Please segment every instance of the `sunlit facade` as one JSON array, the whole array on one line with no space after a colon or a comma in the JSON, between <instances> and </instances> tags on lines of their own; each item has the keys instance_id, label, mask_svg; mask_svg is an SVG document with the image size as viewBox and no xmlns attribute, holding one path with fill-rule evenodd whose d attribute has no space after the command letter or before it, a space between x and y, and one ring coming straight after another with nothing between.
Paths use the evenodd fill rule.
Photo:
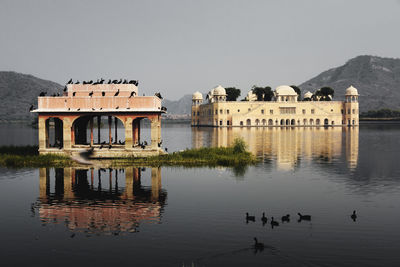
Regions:
<instances>
[{"instance_id":1,"label":"sunlit facade","mask_svg":"<svg viewBox=\"0 0 400 267\"><path fill-rule=\"evenodd\" d=\"M226 101L227 95L225 89L221 86L216 86L207 96L207 103L203 103L203 95L199 92L195 92L192 97L191 123L193 126L234 127L254 126L258 127L267 126L341 126L346 125L357 126L359 123L359 112L358 93L357 89L352 86L346 89L345 101L297 101L298 94L289 86L282 85L276 88L274 92L274 101L257 101L253 94L249 93L246 97L247 101Z\"/></svg>"}]
</instances>

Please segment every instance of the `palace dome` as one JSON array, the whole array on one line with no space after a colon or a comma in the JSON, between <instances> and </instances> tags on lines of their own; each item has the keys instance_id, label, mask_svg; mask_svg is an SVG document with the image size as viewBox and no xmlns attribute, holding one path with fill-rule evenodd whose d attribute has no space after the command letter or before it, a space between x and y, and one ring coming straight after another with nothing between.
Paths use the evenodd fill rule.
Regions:
<instances>
[{"instance_id":1,"label":"palace dome","mask_svg":"<svg viewBox=\"0 0 400 267\"><path fill-rule=\"evenodd\" d=\"M224 88L220 85L219 85L213 89L212 92L213 95L217 95L221 96L221 95L225 96L226 94L226 92Z\"/></svg>"},{"instance_id":2,"label":"palace dome","mask_svg":"<svg viewBox=\"0 0 400 267\"><path fill-rule=\"evenodd\" d=\"M202 94L198 91L197 90L194 94L193 92L192 99L193 100L203 100L203 98Z\"/></svg>"},{"instance_id":3,"label":"palace dome","mask_svg":"<svg viewBox=\"0 0 400 267\"><path fill-rule=\"evenodd\" d=\"M286 85L282 85L280 86L279 86L275 89L276 95L277 96L297 96L297 94L292 87Z\"/></svg>"},{"instance_id":4,"label":"palace dome","mask_svg":"<svg viewBox=\"0 0 400 267\"><path fill-rule=\"evenodd\" d=\"M308 91L304 94L304 98L310 98L310 100L313 94L309 91Z\"/></svg>"},{"instance_id":5,"label":"palace dome","mask_svg":"<svg viewBox=\"0 0 400 267\"><path fill-rule=\"evenodd\" d=\"M346 95L353 95L358 96L358 91L355 87L351 86L347 88L346 91Z\"/></svg>"}]
</instances>

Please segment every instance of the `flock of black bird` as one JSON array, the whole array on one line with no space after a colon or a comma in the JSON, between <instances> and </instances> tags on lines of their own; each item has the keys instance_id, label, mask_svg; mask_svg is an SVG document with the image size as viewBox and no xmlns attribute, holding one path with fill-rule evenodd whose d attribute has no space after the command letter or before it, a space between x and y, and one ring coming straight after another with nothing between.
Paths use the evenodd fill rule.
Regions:
<instances>
[{"instance_id":1,"label":"flock of black bird","mask_svg":"<svg viewBox=\"0 0 400 267\"><path fill-rule=\"evenodd\" d=\"M109 79L107 83L105 83L105 81L102 77L101 79L97 79L96 83L95 81L94 83L93 80L87 81L83 81L82 84L90 84L95 85L102 84L132 84L136 86L138 86L139 82L138 80L130 80L124 79L123 81L122 77L120 80L113 80ZM69 84L80 84L79 80L78 80L75 82L73 82L73 79L71 79L66 83Z\"/></svg>"},{"instance_id":2,"label":"flock of black bird","mask_svg":"<svg viewBox=\"0 0 400 267\"><path fill-rule=\"evenodd\" d=\"M265 249L264 248L264 244L257 241L259 240L255 237L254 238L254 242L255 240L254 246L253 246L256 251ZM311 221L311 215L304 215L300 213L298 213L298 222L305 221ZM245 218L246 220L247 225L251 220L251 222L255 222L255 216L253 215L249 215L248 211ZM283 216L282 215L281 220L282 224L285 223L289 223L290 221L290 215L288 214ZM279 222L274 219L274 217L271 217L270 223L272 228L279 226ZM261 219L263 226L267 223L268 219L265 215L265 211L264 213L263 211ZM355 223L357 219L357 215L355 209L350 216L350 217Z\"/></svg>"},{"instance_id":3,"label":"flock of black bird","mask_svg":"<svg viewBox=\"0 0 400 267\"><path fill-rule=\"evenodd\" d=\"M105 83L105 81L102 77L101 79L97 79L97 81L93 83L93 80L87 81L83 81L82 84L96 85L101 84L132 84L136 86L138 86L139 82L138 80L130 80L128 81L127 79L113 80L109 79L107 83ZM80 84L79 80L75 82L71 79L66 83L69 84ZM40 92L39 96L42 97L47 95L47 92ZM155 93L155 94L158 98L163 99L160 92ZM129 97L130 98L137 94L136 93L135 91L132 91ZM119 88L115 94L114 92L114 96L118 96L120 92ZM90 91L88 95L92 97L94 93L94 91ZM54 97L58 96L62 96L58 93L54 93L52 96ZM34 109L34 105L32 104L29 109L30 112ZM163 106L161 109L163 111L167 111L167 108ZM65 86L63 90L65 93L67 90L67 86ZM102 96L106 96L106 92L102 91ZM73 92L72 96L74 97L76 96L76 92ZM119 109L119 106L117 106L116 109ZM128 106L127 109L131 109ZM96 110L93 107L92 110ZM102 108L99 109L102 110ZM78 111L80 110L79 108Z\"/></svg>"}]
</instances>

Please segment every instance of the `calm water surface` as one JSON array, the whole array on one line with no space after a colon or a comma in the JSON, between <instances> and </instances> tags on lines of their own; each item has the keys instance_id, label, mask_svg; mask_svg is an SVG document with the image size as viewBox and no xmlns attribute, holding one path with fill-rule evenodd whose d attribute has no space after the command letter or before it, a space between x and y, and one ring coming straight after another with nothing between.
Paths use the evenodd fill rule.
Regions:
<instances>
[{"instance_id":1,"label":"calm water surface","mask_svg":"<svg viewBox=\"0 0 400 267\"><path fill-rule=\"evenodd\" d=\"M163 142L170 152L191 147L229 145L236 136L242 136L247 142L251 151L264 159L258 166L235 168L170 168L78 169L71 168L59 169L0 169L0 229L1 237L0 258L3 266L70 266L74 265L107 266L119 264L143 266L400 266L400 172L399 168L400 146L400 125L363 125L356 129L338 128L278 128L224 129L206 128L194 129L184 124L163 126ZM0 125L1 144L35 144L37 137L36 130L18 125ZM267 246L262 252L252 249L254 236ZM297 211L312 215L312 221L298 221ZM271 215L280 221L280 226L272 228L269 222ZM286 214L291 214L291 222L282 224L279 219ZM256 221L246 223L245 212L256 216ZM266 212L269 221L264 226L261 220L262 212ZM353 221L350 216L355 208L358 214L357 220Z\"/></svg>"}]
</instances>

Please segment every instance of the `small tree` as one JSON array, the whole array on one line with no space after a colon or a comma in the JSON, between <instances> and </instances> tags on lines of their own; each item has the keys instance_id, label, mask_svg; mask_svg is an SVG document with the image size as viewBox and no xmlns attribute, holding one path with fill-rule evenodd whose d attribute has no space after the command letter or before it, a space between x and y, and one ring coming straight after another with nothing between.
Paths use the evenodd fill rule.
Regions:
<instances>
[{"instance_id":1,"label":"small tree","mask_svg":"<svg viewBox=\"0 0 400 267\"><path fill-rule=\"evenodd\" d=\"M271 101L274 96L274 94L271 87L270 86L266 86L264 89L264 101Z\"/></svg>"},{"instance_id":2,"label":"small tree","mask_svg":"<svg viewBox=\"0 0 400 267\"><path fill-rule=\"evenodd\" d=\"M252 87L252 91L257 97L257 101L271 101L274 94L270 86L263 87L259 87L255 85Z\"/></svg>"},{"instance_id":3,"label":"small tree","mask_svg":"<svg viewBox=\"0 0 400 267\"><path fill-rule=\"evenodd\" d=\"M298 96L297 99L299 102L301 99L301 90L298 86L294 85L289 86L294 89Z\"/></svg>"},{"instance_id":4,"label":"small tree","mask_svg":"<svg viewBox=\"0 0 400 267\"><path fill-rule=\"evenodd\" d=\"M233 148L234 155L235 154L237 154L246 152L247 146L246 142L242 139L242 138L238 137L234 139Z\"/></svg>"},{"instance_id":5,"label":"small tree","mask_svg":"<svg viewBox=\"0 0 400 267\"><path fill-rule=\"evenodd\" d=\"M236 101L237 99L241 94L241 90L234 87L228 87L226 88L225 88L227 96L227 101Z\"/></svg>"}]
</instances>

